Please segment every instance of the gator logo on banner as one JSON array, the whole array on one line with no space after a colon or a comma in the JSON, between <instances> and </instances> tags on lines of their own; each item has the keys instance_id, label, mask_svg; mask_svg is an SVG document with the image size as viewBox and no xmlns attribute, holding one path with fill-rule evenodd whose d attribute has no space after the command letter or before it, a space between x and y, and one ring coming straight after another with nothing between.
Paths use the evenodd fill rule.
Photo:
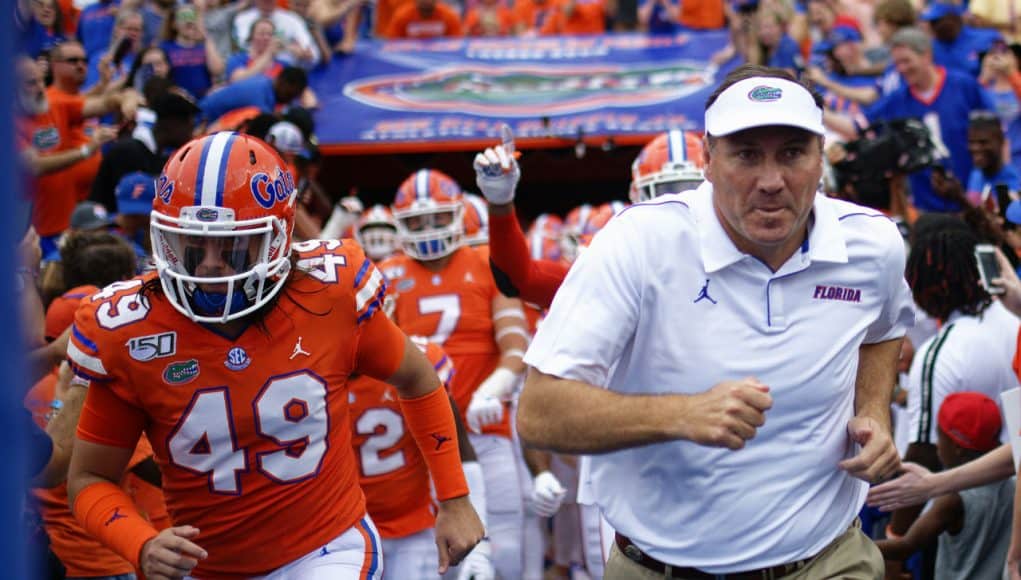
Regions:
<instances>
[{"instance_id":1,"label":"gator logo on banner","mask_svg":"<svg viewBox=\"0 0 1021 580\"><path fill-rule=\"evenodd\" d=\"M681 98L715 83L715 77L706 71L703 63L679 63L675 61L664 65L611 65L574 67L533 65L490 67L472 64L456 65L440 69L369 78L348 83L344 90L345 96L375 107L396 111L464 113L491 116L531 117L581 112L617 106L645 106Z\"/></svg>"}]
</instances>

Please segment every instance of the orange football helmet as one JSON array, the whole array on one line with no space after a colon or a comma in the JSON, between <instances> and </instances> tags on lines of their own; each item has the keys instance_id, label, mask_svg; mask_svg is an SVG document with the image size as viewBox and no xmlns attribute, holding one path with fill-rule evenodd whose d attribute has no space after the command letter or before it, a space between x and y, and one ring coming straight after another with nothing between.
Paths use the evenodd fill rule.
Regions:
<instances>
[{"instance_id":1,"label":"orange football helmet","mask_svg":"<svg viewBox=\"0 0 1021 580\"><path fill-rule=\"evenodd\" d=\"M590 244L594 235L606 225L612 217L627 207L626 203L619 201L614 201L597 206L584 204L572 210L565 221L561 237L561 248L562 258L569 263L573 263L581 251Z\"/></svg>"},{"instance_id":2,"label":"orange football helmet","mask_svg":"<svg viewBox=\"0 0 1021 580\"><path fill-rule=\"evenodd\" d=\"M630 190L630 198L633 204L646 201L665 194L681 192L697 188L704 179L702 171L703 164L701 136L696 133L674 129L655 138L643 148L632 164L632 180Z\"/></svg>"},{"instance_id":3,"label":"orange football helmet","mask_svg":"<svg viewBox=\"0 0 1021 580\"><path fill-rule=\"evenodd\" d=\"M449 255L464 244L464 229L463 218L465 206L461 189L453 179L439 171L422 169L409 176L400 186L391 209L397 224L398 237L405 252L414 259L425 261L435 260Z\"/></svg>"},{"instance_id":4,"label":"orange football helmet","mask_svg":"<svg viewBox=\"0 0 1021 580\"><path fill-rule=\"evenodd\" d=\"M488 244L488 224L489 220L488 211L488 205L485 199L481 196L476 194L465 192L463 196L465 208L463 222L464 220L464 230L465 242L470 246L475 246Z\"/></svg>"},{"instance_id":5,"label":"orange football helmet","mask_svg":"<svg viewBox=\"0 0 1021 580\"><path fill-rule=\"evenodd\" d=\"M165 293L175 308L194 321L220 323L240 318L262 307L280 291L288 276L296 195L295 183L284 162L272 147L255 137L231 132L222 132L192 140L176 151L166 164L158 180L150 226L155 264Z\"/></svg>"},{"instance_id":6,"label":"orange football helmet","mask_svg":"<svg viewBox=\"0 0 1021 580\"><path fill-rule=\"evenodd\" d=\"M354 238L363 248L367 256L374 261L382 261L395 253L398 249L397 230L397 225L389 209L385 206L377 204L369 208L359 219L354 229Z\"/></svg>"},{"instance_id":7,"label":"orange football helmet","mask_svg":"<svg viewBox=\"0 0 1021 580\"><path fill-rule=\"evenodd\" d=\"M563 227L563 221L557 216L553 214L540 214L531 224L526 235L533 261L542 259L556 261L561 258L560 238Z\"/></svg>"}]
</instances>

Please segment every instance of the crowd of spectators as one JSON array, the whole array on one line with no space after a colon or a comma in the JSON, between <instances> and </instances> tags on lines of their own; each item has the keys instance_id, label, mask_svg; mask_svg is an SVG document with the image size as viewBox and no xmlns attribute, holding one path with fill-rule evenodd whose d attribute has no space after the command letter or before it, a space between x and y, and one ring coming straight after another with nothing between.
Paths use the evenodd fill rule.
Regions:
<instances>
[{"instance_id":1,"label":"crowd of spectators","mask_svg":"<svg viewBox=\"0 0 1021 580\"><path fill-rule=\"evenodd\" d=\"M318 180L321 165L312 113L321 99L308 86L308 71L355 52L359 39L603 34L614 30L666 34L689 30L728 30L730 43L712 58L712 67L744 62L782 68L812 82L825 98L828 160L834 167L849 158L856 142L874 137L885 124L910 117L927 128L934 160L918 171L885 175L886 198L876 206L913 226L907 275L921 319L904 347L902 389L894 409L908 480L926 482L941 468L957 468L1003 456L990 447L1005 440L982 431L980 445L941 436L970 412L989 418L988 401L999 404L999 393L1018 384L1012 369L1021 303L1021 284L1010 278L1013 301L995 301L979 287L971 252L979 242L999 246L1007 273L1018 268L1021 236L1021 0L973 0L969 3L893 0L255 0L173 2L166 0L19 0L15 17L21 47L17 62L16 135L40 258L24 268L34 272L39 310L152 267L147 210L161 186L156 180L167 158L195 135L220 129L243 130L271 143L290 166L300 193L294 238L337 237L351 230L364 209L354 197L335 206ZM931 547L941 533L965 529L976 496L963 494L937 504L941 528L911 509L901 509L871 530L896 574L905 559L918 577L927 577L941 557L967 561L968 547L940 539L940 557ZM51 401L67 401L70 379L51 366L45 374L49 390L34 390L26 401L42 425ZM1000 520L974 546L1017 566L1021 551L1004 554L1011 529ZM1006 482L986 489L982 505L1008 511ZM48 340L58 352L68 324L48 324L45 336L28 339L40 347ZM829 178L824 185L830 193L863 202L861 193ZM60 491L40 496L60 518ZM81 576L82 554L58 553ZM119 574L124 564L116 561L103 571ZM64 438L53 445L66 445L66 427L55 426ZM957 400L945 413L939 404ZM988 474L1007 475L999 465Z\"/></svg>"}]
</instances>

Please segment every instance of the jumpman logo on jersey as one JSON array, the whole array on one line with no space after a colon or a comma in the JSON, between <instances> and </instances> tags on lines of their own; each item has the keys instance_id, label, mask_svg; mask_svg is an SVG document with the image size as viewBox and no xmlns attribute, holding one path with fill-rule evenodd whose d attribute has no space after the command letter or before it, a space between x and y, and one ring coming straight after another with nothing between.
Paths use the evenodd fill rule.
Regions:
<instances>
[{"instance_id":1,"label":"jumpman logo on jersey","mask_svg":"<svg viewBox=\"0 0 1021 580\"><path fill-rule=\"evenodd\" d=\"M435 451L439 451L442 445L447 442L451 440L450 438L437 433L432 433L431 436L437 441Z\"/></svg>"},{"instance_id":2,"label":"jumpman logo on jersey","mask_svg":"<svg viewBox=\"0 0 1021 580\"><path fill-rule=\"evenodd\" d=\"M301 355L310 356L311 352L305 351L302 347L302 338L303 337L299 336L295 345L294 350L289 359L293 359L300 354Z\"/></svg>"},{"instance_id":3,"label":"jumpman logo on jersey","mask_svg":"<svg viewBox=\"0 0 1021 580\"><path fill-rule=\"evenodd\" d=\"M108 526L115 521L119 519L125 519L128 517L120 513L120 509L118 506L108 521L105 522L104 526Z\"/></svg>"},{"instance_id":4,"label":"jumpman logo on jersey","mask_svg":"<svg viewBox=\"0 0 1021 580\"><path fill-rule=\"evenodd\" d=\"M709 279L706 279L705 284L700 291L698 295L692 303L697 303L704 299L709 301L713 304L717 304L717 301L710 296L708 292L708 288L710 281Z\"/></svg>"},{"instance_id":5,"label":"jumpman logo on jersey","mask_svg":"<svg viewBox=\"0 0 1021 580\"><path fill-rule=\"evenodd\" d=\"M392 401L391 402L395 400L392 392L388 389L383 392L381 399L381 400L385 402L388 401Z\"/></svg>"}]
</instances>

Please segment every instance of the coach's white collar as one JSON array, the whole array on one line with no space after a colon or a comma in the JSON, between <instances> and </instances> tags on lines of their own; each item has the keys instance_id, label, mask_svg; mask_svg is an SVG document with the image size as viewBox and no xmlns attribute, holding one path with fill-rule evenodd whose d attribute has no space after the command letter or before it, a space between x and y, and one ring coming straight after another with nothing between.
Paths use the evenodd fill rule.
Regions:
<instances>
[{"instance_id":1,"label":"coach's white collar","mask_svg":"<svg viewBox=\"0 0 1021 580\"><path fill-rule=\"evenodd\" d=\"M701 256L706 273L719 271L746 258L754 258L738 249L720 223L712 204L712 184L706 180L687 200L698 223ZM806 251L809 261L844 263L848 261L846 242L839 220L831 201L822 194L817 194L813 204L813 210L807 244L802 251Z\"/></svg>"}]
</instances>

